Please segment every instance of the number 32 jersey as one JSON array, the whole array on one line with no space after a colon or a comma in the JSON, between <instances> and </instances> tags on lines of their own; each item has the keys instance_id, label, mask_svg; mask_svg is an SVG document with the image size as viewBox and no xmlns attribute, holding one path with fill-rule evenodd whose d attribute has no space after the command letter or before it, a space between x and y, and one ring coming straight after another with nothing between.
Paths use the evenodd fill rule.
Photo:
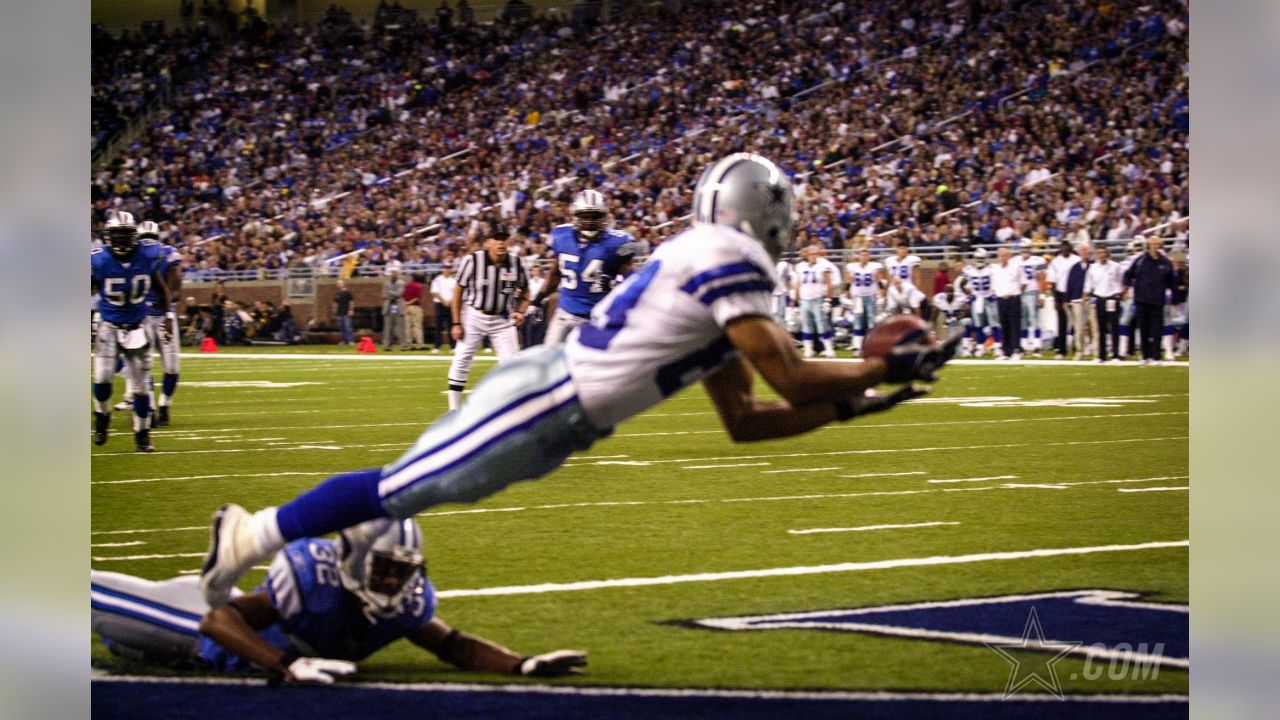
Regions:
<instances>
[{"instance_id":1,"label":"number 32 jersey","mask_svg":"<svg viewBox=\"0 0 1280 720\"><path fill-rule=\"evenodd\" d=\"M696 225L658 246L642 269L632 274L592 311L590 321L571 334L564 350L569 371L586 415L596 427L606 428L637 414L713 372L737 356L723 329L731 320L750 315L772 317L771 302L775 286L774 263L759 244L741 232L722 225Z\"/></svg>"},{"instance_id":2,"label":"number 32 jersey","mask_svg":"<svg viewBox=\"0 0 1280 720\"><path fill-rule=\"evenodd\" d=\"M279 617L276 623L260 633L265 640L282 649L294 649L306 656L359 661L429 622L435 612L436 600L431 582L420 575L420 592L408 595L397 614L373 622L364 614L360 600L343 588L338 572L338 547L335 541L305 538L290 543L276 555L259 590L265 590ZM228 653L209 638L201 635L201 656L216 668L224 670L246 669L249 665L242 658Z\"/></svg>"},{"instance_id":3,"label":"number 32 jersey","mask_svg":"<svg viewBox=\"0 0 1280 720\"><path fill-rule=\"evenodd\" d=\"M572 224L564 224L552 228L551 239L559 268L560 278L558 307L579 316L588 316L595 305L608 294L621 267L635 255L635 242L630 234L611 229L603 230L593 242L581 242Z\"/></svg>"},{"instance_id":4,"label":"number 32 jersey","mask_svg":"<svg viewBox=\"0 0 1280 720\"><path fill-rule=\"evenodd\" d=\"M128 260L122 262L115 257L106 246L94 246L91 251L91 277L98 286L100 295L99 311L103 320L116 325L135 325L141 323L146 313L146 300L152 290L151 279L152 274L162 272L165 267L165 259L158 244L146 244L139 242Z\"/></svg>"}]
</instances>

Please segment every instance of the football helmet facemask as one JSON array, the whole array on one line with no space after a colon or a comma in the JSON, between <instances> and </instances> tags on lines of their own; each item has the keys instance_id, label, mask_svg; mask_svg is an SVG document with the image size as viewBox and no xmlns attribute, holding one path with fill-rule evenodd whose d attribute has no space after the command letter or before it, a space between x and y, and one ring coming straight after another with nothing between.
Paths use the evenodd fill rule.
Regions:
<instances>
[{"instance_id":1,"label":"football helmet facemask","mask_svg":"<svg viewBox=\"0 0 1280 720\"><path fill-rule=\"evenodd\" d=\"M113 256L119 259L127 258L132 254L137 240L137 228L132 214L127 212L117 212L108 219L105 226L105 232L107 239L107 243Z\"/></svg>"},{"instance_id":2,"label":"football helmet facemask","mask_svg":"<svg viewBox=\"0 0 1280 720\"><path fill-rule=\"evenodd\" d=\"M375 622L379 617L389 618L399 613L405 598L424 593L425 561L421 552L422 538L417 523L413 519L397 520L382 518L365 522L340 533L340 551L339 574L345 588L361 600L366 617Z\"/></svg>"},{"instance_id":3,"label":"football helmet facemask","mask_svg":"<svg viewBox=\"0 0 1280 720\"><path fill-rule=\"evenodd\" d=\"M607 214L607 208L604 197L601 193L595 190L588 189L580 192L575 195L570 207L574 228L579 235L589 240L594 240L604 230Z\"/></svg>"},{"instance_id":4,"label":"football helmet facemask","mask_svg":"<svg viewBox=\"0 0 1280 720\"><path fill-rule=\"evenodd\" d=\"M789 179L775 164L761 156L750 153L735 153L720 160L705 169L693 193L694 223L727 225L750 236L760 243L776 263L792 247L797 223L794 194Z\"/></svg>"}]
</instances>

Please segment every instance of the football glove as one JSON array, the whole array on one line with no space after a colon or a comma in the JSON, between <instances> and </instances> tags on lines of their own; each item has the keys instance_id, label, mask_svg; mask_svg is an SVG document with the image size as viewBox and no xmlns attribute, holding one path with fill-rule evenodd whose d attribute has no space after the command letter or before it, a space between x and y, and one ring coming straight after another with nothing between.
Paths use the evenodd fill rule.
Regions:
<instances>
[{"instance_id":1,"label":"football glove","mask_svg":"<svg viewBox=\"0 0 1280 720\"><path fill-rule=\"evenodd\" d=\"M963 331L958 331L944 341L936 343L930 343L918 338L894 347L893 351L885 357L888 368L887 383L907 383L914 380L931 381L936 379L936 371L954 356L958 346L963 337Z\"/></svg>"},{"instance_id":2,"label":"football glove","mask_svg":"<svg viewBox=\"0 0 1280 720\"><path fill-rule=\"evenodd\" d=\"M843 421L859 416L882 411L889 409L900 403L928 394L932 389L927 386L916 386L908 384L887 395L873 391L836 402L837 418Z\"/></svg>"},{"instance_id":3,"label":"football glove","mask_svg":"<svg viewBox=\"0 0 1280 720\"><path fill-rule=\"evenodd\" d=\"M579 667L587 666L587 654L582 652L571 650L560 650L524 658L517 667L518 674L525 676L550 676L580 673Z\"/></svg>"},{"instance_id":4,"label":"football glove","mask_svg":"<svg viewBox=\"0 0 1280 720\"><path fill-rule=\"evenodd\" d=\"M288 665L288 682L327 685L333 684L336 676L344 676L354 674L357 666L351 662L332 659L309 657L299 657Z\"/></svg>"}]
</instances>

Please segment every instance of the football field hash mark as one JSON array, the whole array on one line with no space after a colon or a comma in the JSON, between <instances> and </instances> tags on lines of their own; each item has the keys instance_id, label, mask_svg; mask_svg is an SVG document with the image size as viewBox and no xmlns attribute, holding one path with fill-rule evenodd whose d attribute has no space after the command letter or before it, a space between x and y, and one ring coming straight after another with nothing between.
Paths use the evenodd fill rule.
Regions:
<instances>
[{"instance_id":1,"label":"football field hash mark","mask_svg":"<svg viewBox=\"0 0 1280 720\"><path fill-rule=\"evenodd\" d=\"M931 483L940 484L945 483L956 483L979 482L997 480L1014 480L1019 479L1019 476L1013 475L1003 475L999 476L974 477L964 478L942 479L931 479L926 482Z\"/></svg>"},{"instance_id":2,"label":"football field hash mark","mask_svg":"<svg viewBox=\"0 0 1280 720\"><path fill-rule=\"evenodd\" d=\"M798 530L787 530L788 534L799 535L826 533L861 532L866 531L874 531L890 529L903 529L927 527L960 525L957 521L931 521L927 522L902 524L887 524L840 528L817 528Z\"/></svg>"},{"instance_id":3,"label":"football field hash mark","mask_svg":"<svg viewBox=\"0 0 1280 720\"><path fill-rule=\"evenodd\" d=\"M727 468L742 467L767 466L772 463L767 462L762 462L758 463L741 463L685 466L681 468L686 470L701 469L712 469Z\"/></svg>"},{"instance_id":4,"label":"football field hash mark","mask_svg":"<svg viewBox=\"0 0 1280 720\"><path fill-rule=\"evenodd\" d=\"M1175 491L1189 491L1189 486L1183 486L1181 487L1161 487L1132 489L1118 489L1119 492L1152 492Z\"/></svg>"}]
</instances>

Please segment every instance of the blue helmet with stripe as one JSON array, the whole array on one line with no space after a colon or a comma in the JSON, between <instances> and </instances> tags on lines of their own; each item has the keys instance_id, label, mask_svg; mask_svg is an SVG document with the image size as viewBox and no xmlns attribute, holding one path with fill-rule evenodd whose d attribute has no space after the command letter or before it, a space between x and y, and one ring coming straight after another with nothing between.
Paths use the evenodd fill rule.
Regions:
<instances>
[{"instance_id":1,"label":"blue helmet with stripe","mask_svg":"<svg viewBox=\"0 0 1280 720\"><path fill-rule=\"evenodd\" d=\"M363 602L365 615L373 620L380 616L391 617L400 611L403 601L411 595L422 593L425 574L425 561L421 551L423 545L421 532L414 519L377 518L342 531L339 541L340 549L339 575L345 588L357 596Z\"/></svg>"},{"instance_id":2,"label":"blue helmet with stripe","mask_svg":"<svg viewBox=\"0 0 1280 720\"><path fill-rule=\"evenodd\" d=\"M705 169L694 191L693 206L694 223L727 225L750 236L759 242L775 261L791 248L797 223L794 194L789 179L775 164L763 157L752 153L735 153L724 158Z\"/></svg>"}]
</instances>

